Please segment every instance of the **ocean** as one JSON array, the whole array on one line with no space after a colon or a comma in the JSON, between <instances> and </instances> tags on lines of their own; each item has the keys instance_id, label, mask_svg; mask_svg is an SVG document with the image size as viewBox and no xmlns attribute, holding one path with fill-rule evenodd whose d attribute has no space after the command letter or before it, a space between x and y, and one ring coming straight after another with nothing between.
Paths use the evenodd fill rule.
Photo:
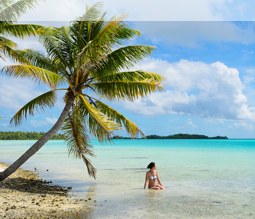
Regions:
<instances>
[{"instance_id":1,"label":"ocean","mask_svg":"<svg viewBox=\"0 0 255 219\"><path fill-rule=\"evenodd\" d=\"M92 143L96 157L91 159L97 170L97 176L96 180L88 176L86 168L83 162L68 155L65 141L49 141L40 151L24 164L22 168L38 172L42 178L63 186L72 186L72 195L84 198L89 197L96 201L90 214L83 217L94 218L222 218L255 218L255 140L148 140L115 140L111 143L101 144L94 139ZM0 141L0 162L12 163L28 148L32 145L35 141ZM160 179L166 188L161 191L143 190L145 176L147 165L152 161L156 163Z\"/></svg>"}]
</instances>

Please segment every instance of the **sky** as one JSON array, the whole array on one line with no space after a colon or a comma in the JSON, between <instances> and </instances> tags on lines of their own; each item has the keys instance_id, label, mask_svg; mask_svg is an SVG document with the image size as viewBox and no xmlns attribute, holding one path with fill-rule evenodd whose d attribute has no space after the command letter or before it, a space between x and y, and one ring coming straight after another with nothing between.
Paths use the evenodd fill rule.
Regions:
<instances>
[{"instance_id":1,"label":"sky","mask_svg":"<svg viewBox=\"0 0 255 219\"><path fill-rule=\"evenodd\" d=\"M132 39L128 44L143 44L152 45L156 47L152 54L137 64L133 69L140 69L160 73L164 78L162 84L165 89L133 102L123 101L107 102L136 123L146 135L152 134L165 135L180 133L203 134L210 136L227 136L231 138L255 138L255 24L254 20L255 16L252 10L255 5L255 1L217 0L197 0L189 1L159 0L155 1L147 0L124 0L120 1L106 0L102 6L103 11L107 11L108 17L125 13L125 19L129 26L139 30L143 36ZM61 92L54 109L48 109L43 112L39 111L36 115L30 116L18 128L8 123L17 110L28 101L47 90L47 88L37 84L33 81L17 78L12 78L0 73L0 114L2 118L0 122L0 131L14 130L31 131L46 131L54 124L63 107L62 96ZM23 15L19 20L23 22L43 22L48 25L55 25L64 24L82 15L85 9L86 4L92 4L97 1L65 0L39 1L37 6ZM32 48L43 52L41 44L34 38L23 39L16 39L20 48ZM0 68L13 63L9 60L0 60Z\"/></svg>"}]
</instances>

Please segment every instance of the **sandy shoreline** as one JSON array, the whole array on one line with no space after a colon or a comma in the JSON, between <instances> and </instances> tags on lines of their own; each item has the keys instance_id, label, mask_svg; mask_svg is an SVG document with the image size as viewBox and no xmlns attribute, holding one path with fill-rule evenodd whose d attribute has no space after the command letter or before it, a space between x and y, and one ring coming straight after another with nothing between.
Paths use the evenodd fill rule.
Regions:
<instances>
[{"instance_id":1,"label":"sandy shoreline","mask_svg":"<svg viewBox=\"0 0 255 219\"><path fill-rule=\"evenodd\" d=\"M68 192L68 188L61 187L40 179L38 175L34 172L20 169L3 182L0 182L0 218L70 218L86 218L86 214L93 208L93 202L90 198L86 199L80 199L70 196ZM5 163L0 163L0 171L7 167Z\"/></svg>"}]
</instances>

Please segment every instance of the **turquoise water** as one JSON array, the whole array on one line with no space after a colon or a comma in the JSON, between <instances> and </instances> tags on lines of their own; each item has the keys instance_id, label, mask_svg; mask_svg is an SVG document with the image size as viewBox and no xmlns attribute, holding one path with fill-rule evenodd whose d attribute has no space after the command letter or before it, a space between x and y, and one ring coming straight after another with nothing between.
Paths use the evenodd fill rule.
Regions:
<instances>
[{"instance_id":1,"label":"turquoise water","mask_svg":"<svg viewBox=\"0 0 255 219\"><path fill-rule=\"evenodd\" d=\"M92 160L97 169L97 180L88 177L85 167L81 160L73 159L67 155L67 147L63 141L50 141L33 157L21 167L32 170L35 168L42 177L64 186L72 186L74 195L81 197L90 197L98 202L92 205L93 209L88 218L152 218L156 217L163 218L255 218L255 140L114 140L114 142L101 145L96 141L92 142L96 156ZM0 161L10 163L20 156L35 141L0 141ZM156 162L160 178L166 189L162 191L151 191L143 189L146 167L150 161Z\"/></svg>"}]
</instances>

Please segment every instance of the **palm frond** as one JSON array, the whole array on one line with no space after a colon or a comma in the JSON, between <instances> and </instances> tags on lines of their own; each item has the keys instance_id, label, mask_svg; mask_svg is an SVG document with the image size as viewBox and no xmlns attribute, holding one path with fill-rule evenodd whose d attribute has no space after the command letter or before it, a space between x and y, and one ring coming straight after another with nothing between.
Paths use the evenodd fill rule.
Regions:
<instances>
[{"instance_id":1,"label":"palm frond","mask_svg":"<svg viewBox=\"0 0 255 219\"><path fill-rule=\"evenodd\" d=\"M111 49L114 44L119 44L124 39L128 39L134 36L139 34L139 32L135 30L129 28L128 29L126 25L116 18L115 18L105 24L97 34L94 38L89 38L89 42L87 38L87 43L84 48L83 48L79 54L79 57L81 57L81 60L86 63L86 60L88 60L88 58L93 62L97 62L101 60L103 56L104 57L111 52Z\"/></svg>"},{"instance_id":2,"label":"palm frond","mask_svg":"<svg viewBox=\"0 0 255 219\"><path fill-rule=\"evenodd\" d=\"M58 84L64 81L64 78L57 74L46 69L30 65L21 64L19 65L12 65L4 67L3 70L6 74L11 75L18 77L24 77L31 78L40 82L42 82L48 84L50 87L55 88L57 84Z\"/></svg>"},{"instance_id":3,"label":"palm frond","mask_svg":"<svg viewBox=\"0 0 255 219\"><path fill-rule=\"evenodd\" d=\"M86 5L86 10L85 14L81 17L76 20L79 21L98 21L101 17L101 9L103 5L103 3L102 2L98 2L94 4L91 7L87 6Z\"/></svg>"},{"instance_id":4,"label":"palm frond","mask_svg":"<svg viewBox=\"0 0 255 219\"><path fill-rule=\"evenodd\" d=\"M61 51L61 48L63 48L63 44L61 46L61 43L62 39L60 38L64 35L61 33L63 30L63 28L56 28L54 29L48 29L45 33L40 36L40 40L42 41L45 48L47 52L49 57L55 65L56 64L62 70L61 72L66 76L69 74L67 70L67 68L69 65L68 60L65 59L65 55L63 53L63 49Z\"/></svg>"},{"instance_id":5,"label":"palm frond","mask_svg":"<svg viewBox=\"0 0 255 219\"><path fill-rule=\"evenodd\" d=\"M14 49L11 47L5 44L1 44L0 47L0 53L1 51L0 56L2 52L3 55L2 56L1 55L2 59L5 59L2 57L8 57L14 60L17 60L18 59L15 49Z\"/></svg>"},{"instance_id":6,"label":"palm frond","mask_svg":"<svg viewBox=\"0 0 255 219\"><path fill-rule=\"evenodd\" d=\"M60 52L62 54L62 58L66 61L64 62L67 63L67 67L71 68L71 66L75 66L74 56L75 56L73 49L73 42L70 35L70 30L69 28L64 26L64 27L59 28L59 30L57 34L56 35L58 42L58 48Z\"/></svg>"},{"instance_id":7,"label":"palm frond","mask_svg":"<svg viewBox=\"0 0 255 219\"><path fill-rule=\"evenodd\" d=\"M111 135L113 131L120 129L120 126L108 117L101 112L91 104L90 103L83 95L79 95L80 100L79 109L83 112L83 116L86 116L88 119L90 133L97 137L100 141L110 140Z\"/></svg>"},{"instance_id":8,"label":"palm frond","mask_svg":"<svg viewBox=\"0 0 255 219\"><path fill-rule=\"evenodd\" d=\"M4 8L5 8L14 0L3 0L0 2L0 6L1 10Z\"/></svg>"},{"instance_id":9,"label":"palm frond","mask_svg":"<svg viewBox=\"0 0 255 219\"><path fill-rule=\"evenodd\" d=\"M8 34L13 36L18 37L24 38L24 37L33 35L34 36L40 34L42 34L44 30L43 30L44 28L42 26L33 24L22 24L10 23L6 23L8 24L4 24L0 25L0 33Z\"/></svg>"},{"instance_id":10,"label":"palm frond","mask_svg":"<svg viewBox=\"0 0 255 219\"><path fill-rule=\"evenodd\" d=\"M40 52L29 49L24 49L26 50L14 50L14 53L15 57L12 57L13 59L14 60L24 64L28 64L42 68L53 71L57 71L57 68L53 68L57 66L52 65L52 61L47 57L46 57L41 53Z\"/></svg>"},{"instance_id":11,"label":"palm frond","mask_svg":"<svg viewBox=\"0 0 255 219\"><path fill-rule=\"evenodd\" d=\"M18 17L28 10L27 9L33 8L37 0L28 0L10 1L2 0L1 4L0 15L0 20L9 21L16 21Z\"/></svg>"},{"instance_id":12,"label":"palm frond","mask_svg":"<svg viewBox=\"0 0 255 219\"><path fill-rule=\"evenodd\" d=\"M13 61L18 62L24 64L37 66L38 67L48 69L46 70L56 71L57 69L55 65L52 65L51 60L39 52L32 50L28 49L24 50L18 50L12 48L12 47L5 45L7 44L2 44L2 46L0 42L0 48L5 56L7 56L13 60Z\"/></svg>"},{"instance_id":13,"label":"palm frond","mask_svg":"<svg viewBox=\"0 0 255 219\"><path fill-rule=\"evenodd\" d=\"M99 65L98 64L92 74L96 76L100 75L100 76L108 74L113 72L117 72L125 68L129 69L129 68L134 66L134 64L138 63L141 59L150 54L154 49L154 47L150 46L140 45L136 45L134 46L130 46L122 47L114 51L109 54L103 59L102 60Z\"/></svg>"},{"instance_id":14,"label":"palm frond","mask_svg":"<svg viewBox=\"0 0 255 219\"><path fill-rule=\"evenodd\" d=\"M87 130L86 129L86 122L84 118L76 107L74 107L73 112L70 113L68 117L65 121L63 127L62 125L62 130L66 140L68 147L68 151L70 156L72 154L75 158L79 158L83 160L86 165L88 173L91 176L96 177L96 171L90 160L86 157L89 156L94 156L94 154L92 151L92 146L90 145L88 136L86 134Z\"/></svg>"},{"instance_id":15,"label":"palm frond","mask_svg":"<svg viewBox=\"0 0 255 219\"><path fill-rule=\"evenodd\" d=\"M17 46L17 44L13 41L5 37L1 36L0 37L0 50L3 44L4 45L9 47L13 47L13 48Z\"/></svg>"},{"instance_id":16,"label":"palm frond","mask_svg":"<svg viewBox=\"0 0 255 219\"><path fill-rule=\"evenodd\" d=\"M86 154L82 154L82 158L87 168L88 174L93 177L96 178L96 170L92 163L91 163L90 159L86 158L88 157L84 155Z\"/></svg>"},{"instance_id":17,"label":"palm frond","mask_svg":"<svg viewBox=\"0 0 255 219\"><path fill-rule=\"evenodd\" d=\"M35 111L42 110L44 110L46 106L47 107L51 107L54 105L56 98L55 93L56 92L52 90L50 91L45 93L37 97L30 101L25 105L15 114L11 120L11 123L15 122L14 123L15 125L19 125L21 122L23 118L27 118L28 114L33 115L34 115Z\"/></svg>"},{"instance_id":18,"label":"palm frond","mask_svg":"<svg viewBox=\"0 0 255 219\"><path fill-rule=\"evenodd\" d=\"M4 57L7 56L14 60L16 60L17 56L16 55L15 49L13 49L17 46L16 45L14 42L3 37L0 37L1 38L0 41L0 59L1 57L4 61L5 60Z\"/></svg>"},{"instance_id":19,"label":"palm frond","mask_svg":"<svg viewBox=\"0 0 255 219\"><path fill-rule=\"evenodd\" d=\"M98 82L91 84L91 87L95 89L100 95L109 99L127 99L132 101L140 97L144 97L144 96L153 92L154 91L162 89L159 83L160 82L156 82L149 79L144 79L146 80L140 80L133 81L135 80L118 81L114 81Z\"/></svg>"},{"instance_id":20,"label":"palm frond","mask_svg":"<svg viewBox=\"0 0 255 219\"><path fill-rule=\"evenodd\" d=\"M95 99L95 104L98 110L112 119L122 126L124 126L126 130L131 136L132 137L137 137L140 133L143 137L144 136L143 132L140 130L136 124L127 118L116 110L112 108L108 105L94 98L92 99Z\"/></svg>"},{"instance_id":21,"label":"palm frond","mask_svg":"<svg viewBox=\"0 0 255 219\"><path fill-rule=\"evenodd\" d=\"M155 83L160 83L162 79L163 79L161 75L160 75L156 73L139 70L135 71L119 72L115 73L111 72L112 73L104 76L95 77L98 82L107 82L116 81L120 81L122 82L127 81L132 82L130 81L136 82L137 80L137 82L145 80L148 80Z\"/></svg>"},{"instance_id":22,"label":"palm frond","mask_svg":"<svg viewBox=\"0 0 255 219\"><path fill-rule=\"evenodd\" d=\"M85 14L81 17L72 22L72 24L70 27L70 34L74 42L75 46L78 51L81 51L91 39L94 39L98 32L100 32L102 26L104 22L104 18L105 14L102 15L100 10L101 4L102 3L96 3L91 7L87 7L86 10Z\"/></svg>"}]
</instances>

